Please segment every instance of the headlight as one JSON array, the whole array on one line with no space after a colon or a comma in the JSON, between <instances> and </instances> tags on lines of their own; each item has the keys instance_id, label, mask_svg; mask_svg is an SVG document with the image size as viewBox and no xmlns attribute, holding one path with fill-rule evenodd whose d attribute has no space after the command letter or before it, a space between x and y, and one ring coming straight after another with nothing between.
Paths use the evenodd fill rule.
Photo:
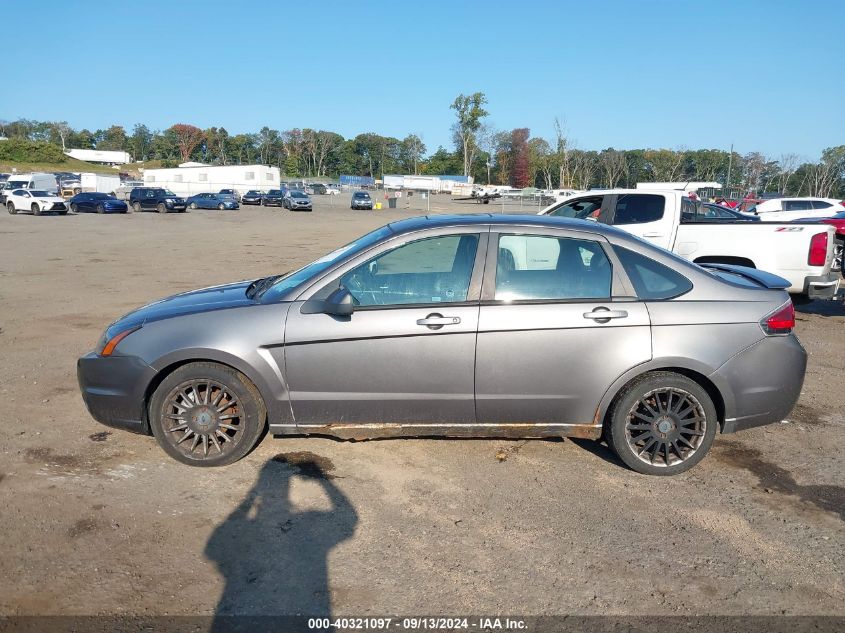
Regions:
<instances>
[{"instance_id":1,"label":"headlight","mask_svg":"<svg viewBox=\"0 0 845 633\"><path fill-rule=\"evenodd\" d=\"M117 345L125 338L142 327L140 324L123 330L110 337L108 328L100 339L97 346L96 353L102 356L111 356Z\"/></svg>"}]
</instances>

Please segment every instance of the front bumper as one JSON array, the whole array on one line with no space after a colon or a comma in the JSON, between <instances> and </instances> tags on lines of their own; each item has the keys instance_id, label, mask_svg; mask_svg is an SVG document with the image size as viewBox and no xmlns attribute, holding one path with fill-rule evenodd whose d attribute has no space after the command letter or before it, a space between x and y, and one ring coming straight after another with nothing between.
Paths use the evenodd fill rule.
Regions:
<instances>
[{"instance_id":1,"label":"front bumper","mask_svg":"<svg viewBox=\"0 0 845 633\"><path fill-rule=\"evenodd\" d=\"M831 299L835 297L838 291L841 279L841 273L838 271L832 271L825 275L807 277L805 280L804 291L807 296L811 299Z\"/></svg>"},{"instance_id":2,"label":"front bumper","mask_svg":"<svg viewBox=\"0 0 845 633\"><path fill-rule=\"evenodd\" d=\"M103 424L145 434L150 432L145 413L145 397L147 388L155 377L157 371L136 357L115 355L106 357L90 352L77 360L77 377L83 399L92 417Z\"/></svg>"},{"instance_id":3,"label":"front bumper","mask_svg":"<svg viewBox=\"0 0 845 633\"><path fill-rule=\"evenodd\" d=\"M713 377L717 375L720 383L728 386L732 392L733 405L727 408L723 430L724 434L782 421L791 412L800 395L806 371L807 353L794 334L783 336L767 336L735 356L716 371Z\"/></svg>"}]
</instances>

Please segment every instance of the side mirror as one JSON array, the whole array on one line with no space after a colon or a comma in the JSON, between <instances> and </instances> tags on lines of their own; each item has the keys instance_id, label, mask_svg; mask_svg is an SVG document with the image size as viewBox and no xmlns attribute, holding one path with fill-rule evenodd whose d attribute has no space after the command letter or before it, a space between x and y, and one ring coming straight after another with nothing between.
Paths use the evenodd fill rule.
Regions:
<instances>
[{"instance_id":1,"label":"side mirror","mask_svg":"<svg viewBox=\"0 0 845 633\"><path fill-rule=\"evenodd\" d=\"M301 309L301 314L326 314L334 316L350 316L354 310L354 299L351 293L344 287L342 286L335 290L324 300L313 299L305 302Z\"/></svg>"}]
</instances>

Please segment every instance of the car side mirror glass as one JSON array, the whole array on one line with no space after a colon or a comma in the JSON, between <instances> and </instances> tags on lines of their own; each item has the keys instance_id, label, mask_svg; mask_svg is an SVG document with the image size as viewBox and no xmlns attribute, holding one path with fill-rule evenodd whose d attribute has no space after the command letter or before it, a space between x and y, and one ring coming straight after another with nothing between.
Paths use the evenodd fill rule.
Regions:
<instances>
[{"instance_id":1,"label":"car side mirror glass","mask_svg":"<svg viewBox=\"0 0 845 633\"><path fill-rule=\"evenodd\" d=\"M346 287L341 286L330 293L324 300L312 299L305 302L301 309L301 314L326 314L334 316L350 316L354 311L355 299Z\"/></svg>"}]
</instances>

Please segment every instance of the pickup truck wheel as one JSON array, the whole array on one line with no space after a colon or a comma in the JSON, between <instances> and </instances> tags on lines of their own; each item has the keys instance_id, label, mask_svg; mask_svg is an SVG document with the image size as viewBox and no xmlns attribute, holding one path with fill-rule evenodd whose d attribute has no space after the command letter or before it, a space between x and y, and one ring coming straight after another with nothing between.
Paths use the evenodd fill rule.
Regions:
<instances>
[{"instance_id":1,"label":"pickup truck wheel","mask_svg":"<svg viewBox=\"0 0 845 633\"><path fill-rule=\"evenodd\" d=\"M133 212L138 213L140 213L142 209L141 210L141 206L139 202L134 202L132 206Z\"/></svg>"},{"instance_id":2,"label":"pickup truck wheel","mask_svg":"<svg viewBox=\"0 0 845 633\"><path fill-rule=\"evenodd\" d=\"M845 277L845 269L843 269L843 255L845 251L845 239L834 239L833 261L831 267L832 270L839 270Z\"/></svg>"},{"instance_id":3,"label":"pickup truck wheel","mask_svg":"<svg viewBox=\"0 0 845 633\"><path fill-rule=\"evenodd\" d=\"M640 473L654 475L674 475L690 469L702 459L711 447L718 425L716 410L711 398L703 387L688 377L671 372L650 372L636 379L619 393L611 406L606 436L609 445L626 465Z\"/></svg>"},{"instance_id":4,"label":"pickup truck wheel","mask_svg":"<svg viewBox=\"0 0 845 633\"><path fill-rule=\"evenodd\" d=\"M16 215L17 211L13 203L9 202L8 204L7 202L7 210L9 214Z\"/></svg>"},{"instance_id":5,"label":"pickup truck wheel","mask_svg":"<svg viewBox=\"0 0 845 633\"><path fill-rule=\"evenodd\" d=\"M37 203L33 203L31 206L31 210L33 214L34 215L39 216L37 215L41 215L41 209Z\"/></svg>"},{"instance_id":6,"label":"pickup truck wheel","mask_svg":"<svg viewBox=\"0 0 845 633\"><path fill-rule=\"evenodd\" d=\"M247 454L258 443L266 423L266 408L257 388L241 373L229 367L209 362L194 362L180 367L164 378L149 402L149 416L152 432L159 444L170 456L183 463L196 466L219 466L233 463Z\"/></svg>"},{"instance_id":7,"label":"pickup truck wheel","mask_svg":"<svg viewBox=\"0 0 845 633\"><path fill-rule=\"evenodd\" d=\"M167 212L167 211L166 207L164 203L160 203L157 205L157 209L158 213L163 214Z\"/></svg>"}]
</instances>

